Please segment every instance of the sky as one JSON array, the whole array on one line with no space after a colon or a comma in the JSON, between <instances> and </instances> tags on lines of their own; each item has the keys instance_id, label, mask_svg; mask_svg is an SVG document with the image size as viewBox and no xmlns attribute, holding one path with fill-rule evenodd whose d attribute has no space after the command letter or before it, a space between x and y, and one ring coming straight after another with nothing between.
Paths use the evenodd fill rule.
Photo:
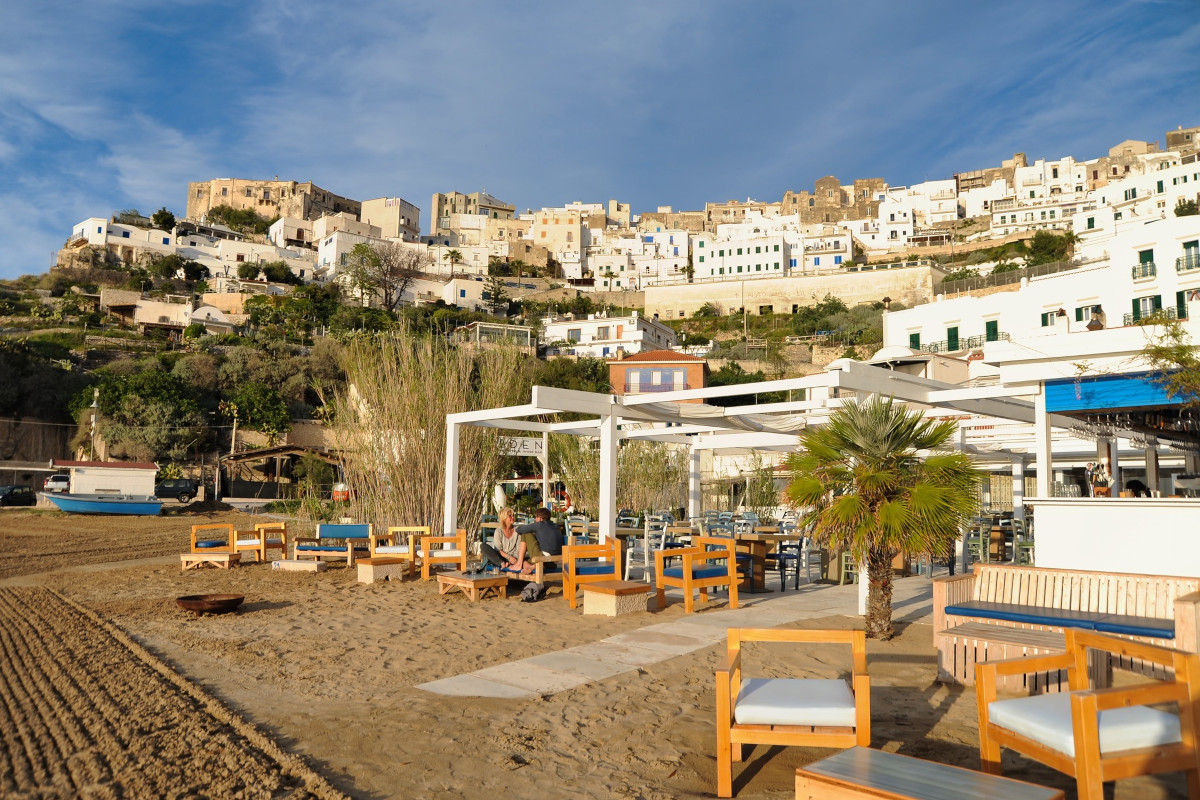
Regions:
<instances>
[{"instance_id":1,"label":"sky","mask_svg":"<svg viewBox=\"0 0 1200 800\"><path fill-rule=\"evenodd\" d=\"M251 0L247 1L41 0L0 6L0 279L46 271L77 221L129 208L185 212L187 183L226 177L307 181L356 200L399 195L420 207L427 232L432 192L484 190L522 210L573 202L629 202L634 212L702 208L706 201L775 200L830 173L845 182L874 176L900 186L992 166L1020 151L1030 158L1095 158L1125 138L1165 142L1165 130L1200 125L1200 17L1197 0L962 2L623 0L594 3Z\"/></svg>"}]
</instances>

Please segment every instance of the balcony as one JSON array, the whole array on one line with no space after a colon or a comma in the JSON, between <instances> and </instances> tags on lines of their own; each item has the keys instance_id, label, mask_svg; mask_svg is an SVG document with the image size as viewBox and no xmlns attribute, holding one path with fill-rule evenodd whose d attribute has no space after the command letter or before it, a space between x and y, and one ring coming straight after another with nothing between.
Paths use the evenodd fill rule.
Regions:
<instances>
[{"instance_id":1,"label":"balcony","mask_svg":"<svg viewBox=\"0 0 1200 800\"><path fill-rule=\"evenodd\" d=\"M1179 315L1176 305L1158 309L1148 313L1136 315L1130 312L1123 315L1123 325L1127 327L1137 325L1155 324L1165 320L1174 320L1181 319ZM1183 319L1188 319L1184 315Z\"/></svg>"},{"instance_id":2,"label":"balcony","mask_svg":"<svg viewBox=\"0 0 1200 800\"><path fill-rule=\"evenodd\" d=\"M656 385L634 384L628 382L624 384L624 394L660 393L684 390L694 388L685 382L681 384L660 384Z\"/></svg>"},{"instance_id":3,"label":"balcony","mask_svg":"<svg viewBox=\"0 0 1200 800\"><path fill-rule=\"evenodd\" d=\"M1176 259L1175 266L1177 272L1183 272L1200 269L1200 253L1191 252L1184 256Z\"/></svg>"},{"instance_id":4,"label":"balcony","mask_svg":"<svg viewBox=\"0 0 1200 800\"><path fill-rule=\"evenodd\" d=\"M1131 268L1131 275L1134 280L1143 280L1156 277L1156 264L1152 262L1143 262Z\"/></svg>"},{"instance_id":5,"label":"balcony","mask_svg":"<svg viewBox=\"0 0 1200 800\"><path fill-rule=\"evenodd\" d=\"M996 341L1011 341L1011 335L1006 332L998 332L992 335L978 335L967 337L959 337L956 348L951 349L948 340L932 342L921 346L919 352L933 354L955 352L980 348L987 342Z\"/></svg>"}]
</instances>

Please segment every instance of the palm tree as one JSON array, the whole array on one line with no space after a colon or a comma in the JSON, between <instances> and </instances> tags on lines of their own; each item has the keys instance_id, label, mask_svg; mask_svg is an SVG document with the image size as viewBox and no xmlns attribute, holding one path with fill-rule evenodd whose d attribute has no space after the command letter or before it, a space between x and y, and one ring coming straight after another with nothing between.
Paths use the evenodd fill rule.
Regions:
<instances>
[{"instance_id":1,"label":"palm tree","mask_svg":"<svg viewBox=\"0 0 1200 800\"><path fill-rule=\"evenodd\" d=\"M454 266L462 260L462 253L456 249L451 249L444 254L443 258L450 261L451 271L450 278L454 278Z\"/></svg>"},{"instance_id":2,"label":"palm tree","mask_svg":"<svg viewBox=\"0 0 1200 800\"><path fill-rule=\"evenodd\" d=\"M919 412L877 396L866 401L848 404L835 411L824 426L806 428L800 435L800 447L786 462L792 478L785 494L796 507L809 509L804 521L811 524L815 541L832 549L848 550L858 563L867 563L869 581L866 632L872 638L889 639L895 634L892 619L892 561L898 554L947 553L959 533L961 523L977 508L976 491L980 475L966 454L946 451L957 432L956 422L927 419Z\"/></svg>"}]
</instances>

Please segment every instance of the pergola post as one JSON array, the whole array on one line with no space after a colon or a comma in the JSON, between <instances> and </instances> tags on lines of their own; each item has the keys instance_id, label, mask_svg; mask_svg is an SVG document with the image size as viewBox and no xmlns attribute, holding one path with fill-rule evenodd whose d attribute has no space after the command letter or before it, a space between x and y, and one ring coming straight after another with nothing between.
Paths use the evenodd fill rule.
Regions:
<instances>
[{"instance_id":1,"label":"pergola post","mask_svg":"<svg viewBox=\"0 0 1200 800\"><path fill-rule=\"evenodd\" d=\"M446 441L445 494L444 499L443 529L446 535L453 535L457 527L457 501L458 489L460 424L447 418Z\"/></svg>"},{"instance_id":2,"label":"pergola post","mask_svg":"<svg viewBox=\"0 0 1200 800\"><path fill-rule=\"evenodd\" d=\"M1014 519L1024 522L1025 517L1024 498L1024 460L1018 456L1014 456L1012 460L1012 502Z\"/></svg>"},{"instance_id":3,"label":"pergola post","mask_svg":"<svg viewBox=\"0 0 1200 800\"><path fill-rule=\"evenodd\" d=\"M1044 382L1040 387L1034 403L1034 425L1037 480L1037 498L1049 498L1051 494L1051 485L1053 469L1053 462L1051 446L1051 427L1046 405L1046 390Z\"/></svg>"},{"instance_id":4,"label":"pergola post","mask_svg":"<svg viewBox=\"0 0 1200 800\"><path fill-rule=\"evenodd\" d=\"M689 449L689 456L688 505L687 509L689 520L695 520L700 518L702 512L700 452L693 444Z\"/></svg>"},{"instance_id":5,"label":"pergola post","mask_svg":"<svg viewBox=\"0 0 1200 800\"><path fill-rule=\"evenodd\" d=\"M538 459L542 469L542 489L543 507L550 509L552 502L550 491L549 458L549 433L545 431L542 434L542 452Z\"/></svg>"},{"instance_id":6,"label":"pergola post","mask_svg":"<svg viewBox=\"0 0 1200 800\"><path fill-rule=\"evenodd\" d=\"M1160 487L1158 443L1157 438L1149 435L1146 439L1145 454L1146 483L1153 496L1158 496Z\"/></svg>"},{"instance_id":7,"label":"pergola post","mask_svg":"<svg viewBox=\"0 0 1200 800\"><path fill-rule=\"evenodd\" d=\"M613 412L601 416L600 427L600 459L598 503L599 507L599 541L603 543L615 534L618 434L618 418Z\"/></svg>"}]
</instances>

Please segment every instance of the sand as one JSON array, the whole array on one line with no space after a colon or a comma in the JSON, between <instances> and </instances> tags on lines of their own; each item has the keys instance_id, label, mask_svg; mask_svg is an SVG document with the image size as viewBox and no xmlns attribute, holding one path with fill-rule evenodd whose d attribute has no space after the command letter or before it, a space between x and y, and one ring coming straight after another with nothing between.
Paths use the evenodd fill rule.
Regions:
<instances>
[{"instance_id":1,"label":"sand","mask_svg":"<svg viewBox=\"0 0 1200 800\"><path fill-rule=\"evenodd\" d=\"M120 713L137 721L126 749L156 776L161 796L252 796L269 790L280 797L324 792L305 769L352 797L488 798L498 792L517 797L660 798L712 796L715 787L714 676L718 645L532 701L444 697L413 688L424 682L590 642L647 625L684 619L681 603L660 612L613 618L585 616L568 608L554 583L547 601L525 605L514 597L470 603L461 593L439 596L435 582L357 584L355 571L335 566L323 573L284 573L254 564L227 571L180 571L177 554L185 548L191 523L254 520L228 511L155 518L84 518L16 510L0 514L0 586L16 587L34 602L76 621L55 625L79 628L79 614L95 613L95 627L128 633L131 647L112 649L106 668L119 685L141 687L151 661L182 677L181 684L213 702L156 699ZM978 768L975 696L971 690L937 684L930 625L913 622L893 642L868 644L873 710L873 746L946 763ZM735 765L735 789L741 798L791 797L795 768L832 752L805 748L754 748L745 766ZM164 737L156 722L173 701L170 730L189 743L221 717L210 709L230 708L249 733L227 733L236 744L214 774L210 761L188 762L187 748L159 758L138 736ZM748 674L832 677L849 669L849 651L761 644L747 655ZM44 797L65 796L60 773L17 772L13 754L35 746L2 724L0 742L0 793ZM175 596L213 592L245 594L246 602L236 615L194 617L174 605ZM1116 799L1185 797L1182 775L1116 783ZM1074 792L1072 779L1007 752L1005 774ZM48 650L18 658L6 647L0 654L0 673L50 671ZM99 771L95 796L140 796L124 771ZM91 701L82 695L62 701L55 716L87 720ZM804 627L852 627L854 618L833 617L803 622ZM230 775L250 776L237 785Z\"/></svg>"}]
</instances>

